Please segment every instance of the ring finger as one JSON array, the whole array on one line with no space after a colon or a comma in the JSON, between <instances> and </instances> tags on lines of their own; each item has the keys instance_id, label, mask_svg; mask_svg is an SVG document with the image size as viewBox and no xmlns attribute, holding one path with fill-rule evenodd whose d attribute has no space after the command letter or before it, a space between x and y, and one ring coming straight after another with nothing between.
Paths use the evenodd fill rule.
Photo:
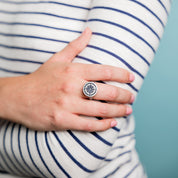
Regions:
<instances>
[{"instance_id":1,"label":"ring finger","mask_svg":"<svg viewBox=\"0 0 178 178\"><path fill-rule=\"evenodd\" d=\"M121 88L106 84L102 84L102 83L95 82L95 83L97 86L97 92L96 94L92 99L98 100L102 100L107 101L119 103L132 103L134 100L134 95L130 92L127 90ZM82 95L85 97L83 94Z\"/></svg>"}]
</instances>

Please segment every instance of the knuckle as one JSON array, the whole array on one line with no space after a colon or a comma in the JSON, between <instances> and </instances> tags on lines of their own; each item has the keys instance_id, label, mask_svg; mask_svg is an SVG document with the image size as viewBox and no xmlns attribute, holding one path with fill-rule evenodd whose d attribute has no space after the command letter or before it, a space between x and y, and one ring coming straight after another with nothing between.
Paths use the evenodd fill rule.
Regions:
<instances>
[{"instance_id":1,"label":"knuckle","mask_svg":"<svg viewBox=\"0 0 178 178\"><path fill-rule=\"evenodd\" d=\"M122 89L120 87L119 91L118 100L120 103L130 103L131 94L128 90Z\"/></svg>"},{"instance_id":2,"label":"knuckle","mask_svg":"<svg viewBox=\"0 0 178 178\"><path fill-rule=\"evenodd\" d=\"M73 83L68 81L69 82L64 82L60 88L62 92L66 94L71 93L73 88L74 88Z\"/></svg>"},{"instance_id":3,"label":"knuckle","mask_svg":"<svg viewBox=\"0 0 178 178\"><path fill-rule=\"evenodd\" d=\"M94 127L92 123L90 122L88 122L84 127L84 131L92 132L94 129Z\"/></svg>"},{"instance_id":4,"label":"knuckle","mask_svg":"<svg viewBox=\"0 0 178 178\"><path fill-rule=\"evenodd\" d=\"M117 100L119 93L118 88L114 87L109 91L108 96L109 100L113 101Z\"/></svg>"},{"instance_id":5,"label":"knuckle","mask_svg":"<svg viewBox=\"0 0 178 178\"><path fill-rule=\"evenodd\" d=\"M125 105L120 105L119 111L118 115L119 113L119 116L125 116L127 111L127 106Z\"/></svg>"},{"instance_id":6,"label":"knuckle","mask_svg":"<svg viewBox=\"0 0 178 178\"><path fill-rule=\"evenodd\" d=\"M123 81L127 81L125 82L129 81L130 75L130 74L127 70L123 70L122 75Z\"/></svg>"},{"instance_id":7,"label":"knuckle","mask_svg":"<svg viewBox=\"0 0 178 178\"><path fill-rule=\"evenodd\" d=\"M109 121L107 120L105 120L102 122L101 129L103 131L110 128L110 124L111 125Z\"/></svg>"},{"instance_id":8,"label":"knuckle","mask_svg":"<svg viewBox=\"0 0 178 178\"><path fill-rule=\"evenodd\" d=\"M73 75L73 74L75 71L74 64L72 65L68 65L66 66L64 71L66 75Z\"/></svg>"},{"instance_id":9,"label":"knuckle","mask_svg":"<svg viewBox=\"0 0 178 178\"><path fill-rule=\"evenodd\" d=\"M109 114L109 110L107 106L108 105L102 104L104 105L100 106L99 111L100 115L103 116L107 116Z\"/></svg>"},{"instance_id":10,"label":"knuckle","mask_svg":"<svg viewBox=\"0 0 178 178\"><path fill-rule=\"evenodd\" d=\"M111 80L112 78L112 70L110 68L106 67L103 72L104 78L107 80Z\"/></svg>"},{"instance_id":11,"label":"knuckle","mask_svg":"<svg viewBox=\"0 0 178 178\"><path fill-rule=\"evenodd\" d=\"M63 97L58 98L56 102L58 106L63 107L61 108L65 108L69 105L69 101L68 98L63 96Z\"/></svg>"},{"instance_id":12,"label":"knuckle","mask_svg":"<svg viewBox=\"0 0 178 178\"><path fill-rule=\"evenodd\" d=\"M68 44L71 49L77 53L81 52L80 51L80 43L79 45L78 40L75 40L73 41Z\"/></svg>"},{"instance_id":13,"label":"knuckle","mask_svg":"<svg viewBox=\"0 0 178 178\"><path fill-rule=\"evenodd\" d=\"M132 96L131 92L124 90L123 93L123 100L122 98L123 102L124 103L130 103L131 101Z\"/></svg>"},{"instance_id":14,"label":"knuckle","mask_svg":"<svg viewBox=\"0 0 178 178\"><path fill-rule=\"evenodd\" d=\"M62 128L62 124L63 126L65 116L64 115L62 112L55 112L51 118L50 120L50 124L52 128L56 130L57 129L61 129L57 127L61 126L60 127Z\"/></svg>"},{"instance_id":15,"label":"knuckle","mask_svg":"<svg viewBox=\"0 0 178 178\"><path fill-rule=\"evenodd\" d=\"M104 131L110 128L110 124L111 125L109 120L105 119L100 121L99 120L99 124L97 129L99 130L97 131Z\"/></svg>"}]
</instances>

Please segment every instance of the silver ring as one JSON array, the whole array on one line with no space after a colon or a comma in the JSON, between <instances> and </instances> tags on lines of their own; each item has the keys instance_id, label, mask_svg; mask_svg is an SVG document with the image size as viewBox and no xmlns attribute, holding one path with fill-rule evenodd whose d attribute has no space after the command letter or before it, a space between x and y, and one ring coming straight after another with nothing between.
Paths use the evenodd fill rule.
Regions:
<instances>
[{"instance_id":1,"label":"silver ring","mask_svg":"<svg viewBox=\"0 0 178 178\"><path fill-rule=\"evenodd\" d=\"M97 85L93 82L87 82L83 87L83 94L87 97L91 99L93 98L91 97L94 97L97 93L97 89L98 91Z\"/></svg>"}]
</instances>

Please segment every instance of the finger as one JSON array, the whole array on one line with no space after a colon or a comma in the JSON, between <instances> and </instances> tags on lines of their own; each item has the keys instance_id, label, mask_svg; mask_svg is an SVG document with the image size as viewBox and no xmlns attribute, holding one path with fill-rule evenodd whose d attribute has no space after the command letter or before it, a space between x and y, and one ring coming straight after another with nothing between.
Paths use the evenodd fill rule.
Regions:
<instances>
[{"instance_id":1,"label":"finger","mask_svg":"<svg viewBox=\"0 0 178 178\"><path fill-rule=\"evenodd\" d=\"M99 80L106 81L114 81L122 83L128 83L133 82L135 78L133 74L127 70L125 70L125 69L112 66L107 65L93 64L79 64L75 66L79 68L77 69L80 70L83 78L86 80L91 81L101 81Z\"/></svg>"},{"instance_id":2,"label":"finger","mask_svg":"<svg viewBox=\"0 0 178 178\"><path fill-rule=\"evenodd\" d=\"M112 102L125 104L128 103L128 104L133 103L135 98L133 94L129 91L125 89L111 85L95 82L95 83L97 86L97 92L95 96L92 98L95 100L100 100ZM83 81L78 79L72 78L72 79L67 81L65 85L64 83L62 89L68 96L69 94L69 98L70 102L75 101L75 102L82 98L87 98L83 93L83 88L82 88L87 81ZM72 103L73 105L76 103Z\"/></svg>"},{"instance_id":3,"label":"finger","mask_svg":"<svg viewBox=\"0 0 178 178\"><path fill-rule=\"evenodd\" d=\"M72 130L85 131L90 132L99 131L103 131L108 129L112 127L115 127L117 124L116 120L112 119L95 120L88 118L80 116L66 112L63 114L63 118L60 117L55 119L57 120L56 124L56 130Z\"/></svg>"},{"instance_id":4,"label":"finger","mask_svg":"<svg viewBox=\"0 0 178 178\"><path fill-rule=\"evenodd\" d=\"M77 105L74 106L76 107L68 108L72 113L83 115L99 117L105 117L109 118L114 117L121 117L129 115L132 113L132 109L130 106L121 104L106 103L98 102L100 101L90 100L84 100L80 99L82 100L78 100Z\"/></svg>"},{"instance_id":5,"label":"finger","mask_svg":"<svg viewBox=\"0 0 178 178\"><path fill-rule=\"evenodd\" d=\"M135 98L133 94L127 90L121 88L106 84L98 83L96 83L97 85L98 90L96 95L92 98L96 100L101 100L113 102L126 104L126 103L130 104L128 103L133 103L133 102Z\"/></svg>"},{"instance_id":6,"label":"finger","mask_svg":"<svg viewBox=\"0 0 178 178\"><path fill-rule=\"evenodd\" d=\"M61 51L55 54L54 53L53 60L55 60L63 62L71 62L75 57L76 56L86 47L89 42L89 41L91 37L92 33L90 29L90 28L87 27L79 37L71 42Z\"/></svg>"}]
</instances>

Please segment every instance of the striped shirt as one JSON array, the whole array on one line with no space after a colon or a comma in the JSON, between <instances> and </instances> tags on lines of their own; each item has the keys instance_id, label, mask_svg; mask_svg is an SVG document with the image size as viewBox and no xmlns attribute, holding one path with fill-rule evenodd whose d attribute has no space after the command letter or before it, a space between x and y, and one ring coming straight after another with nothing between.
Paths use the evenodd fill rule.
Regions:
<instances>
[{"instance_id":1,"label":"striped shirt","mask_svg":"<svg viewBox=\"0 0 178 178\"><path fill-rule=\"evenodd\" d=\"M36 70L55 53L64 48L69 42L78 37L86 26L90 27L93 33L92 37L88 46L73 60L76 62L90 64L90 63L111 65L124 68L134 73L135 77L135 81L131 84L122 84L115 82L106 82L106 83L129 90L136 96L141 86L156 52L166 24L168 13L170 9L171 0L82 0L0 0L0 77L16 76L28 74ZM88 133L76 131L44 132L33 131L20 125L6 121L0 119L0 170L8 172L12 174L35 177L57 177L61 178L66 177L82 178L89 177L95 178L106 177L126 177L141 178L146 176L135 150L134 121L133 115L128 117L116 118L119 125L104 132L96 132Z\"/></svg>"}]
</instances>

